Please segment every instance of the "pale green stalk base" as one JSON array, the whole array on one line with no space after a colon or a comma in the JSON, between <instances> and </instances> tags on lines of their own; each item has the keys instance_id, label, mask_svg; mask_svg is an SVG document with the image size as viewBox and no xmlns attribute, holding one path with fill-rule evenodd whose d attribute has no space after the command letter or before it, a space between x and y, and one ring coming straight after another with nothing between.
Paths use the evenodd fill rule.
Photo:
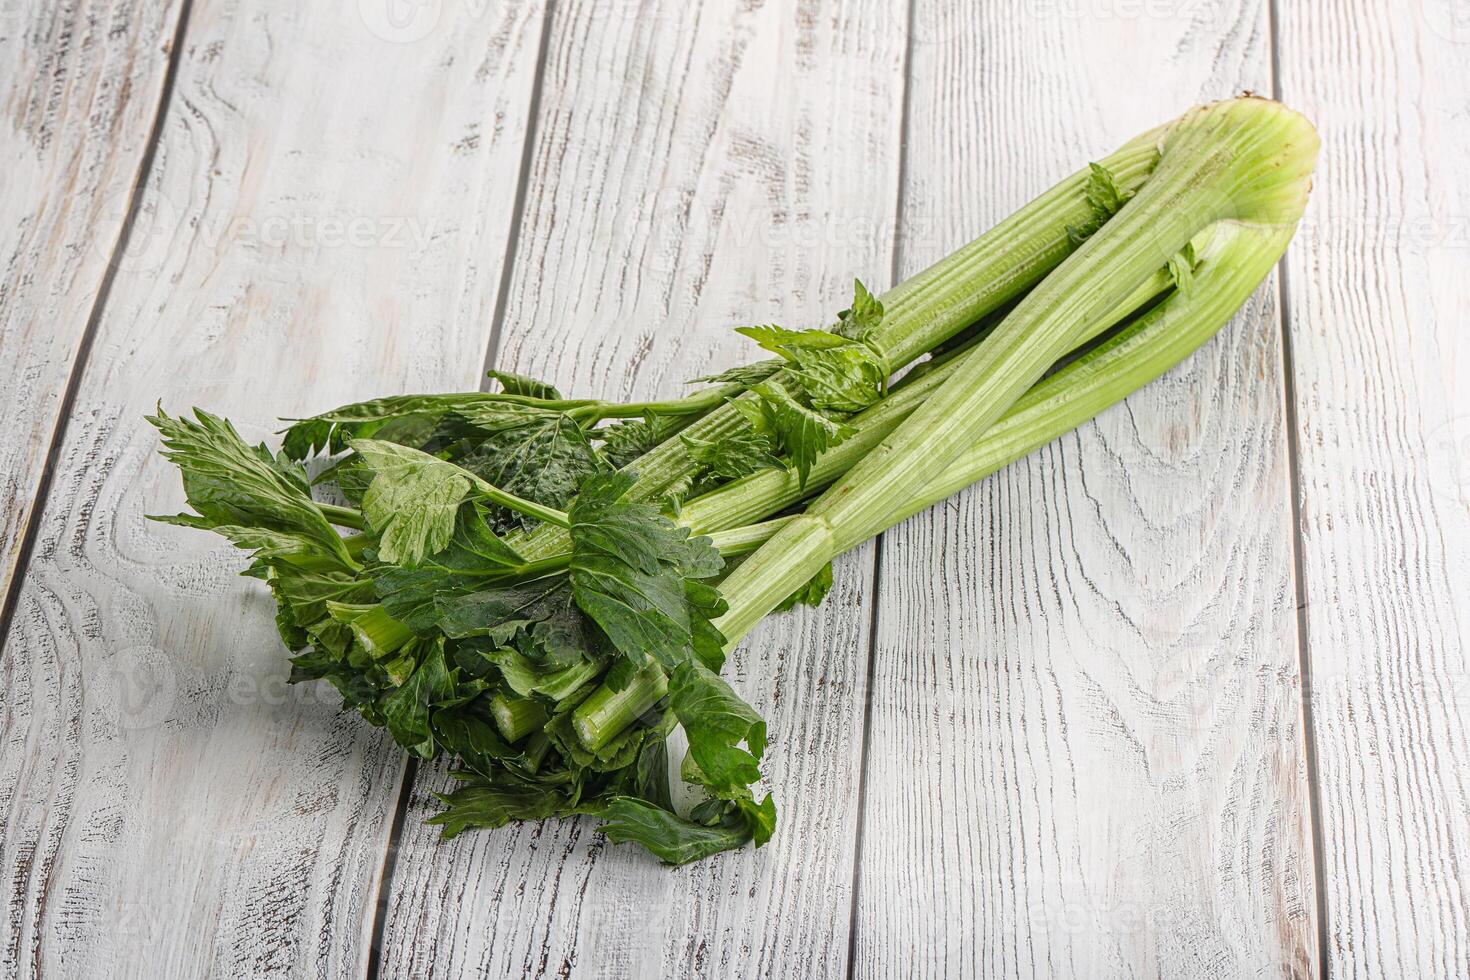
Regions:
<instances>
[{"instance_id":1,"label":"pale green stalk base","mask_svg":"<svg viewBox=\"0 0 1470 980\"><path fill-rule=\"evenodd\" d=\"M537 773L542 763L553 748L551 741L544 731L538 731L528 740L524 749L524 767L532 775Z\"/></svg>"},{"instance_id":2,"label":"pale green stalk base","mask_svg":"<svg viewBox=\"0 0 1470 980\"><path fill-rule=\"evenodd\" d=\"M537 700L522 698L512 698L498 692L491 698L490 705L491 714L500 733L508 742L514 743L534 732L543 729L549 717L545 707Z\"/></svg>"},{"instance_id":3,"label":"pale green stalk base","mask_svg":"<svg viewBox=\"0 0 1470 980\"><path fill-rule=\"evenodd\" d=\"M327 606L335 618L346 623L363 649L375 660L383 660L414 638L413 633L403 624L390 616L381 605L352 606L328 601Z\"/></svg>"},{"instance_id":4,"label":"pale green stalk base","mask_svg":"<svg viewBox=\"0 0 1470 980\"><path fill-rule=\"evenodd\" d=\"M605 685L600 687L573 711L573 727L580 741L588 748L594 751L601 748L656 704L668 691L667 677L659 666L652 664L636 674L622 690L614 690Z\"/></svg>"}]
</instances>

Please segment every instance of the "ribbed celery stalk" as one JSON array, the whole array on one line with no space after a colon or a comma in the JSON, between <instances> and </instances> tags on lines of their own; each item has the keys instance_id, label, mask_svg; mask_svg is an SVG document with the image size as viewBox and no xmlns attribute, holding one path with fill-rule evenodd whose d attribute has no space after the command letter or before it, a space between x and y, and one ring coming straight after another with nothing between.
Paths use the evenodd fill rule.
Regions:
<instances>
[{"instance_id":1,"label":"ribbed celery stalk","mask_svg":"<svg viewBox=\"0 0 1470 980\"><path fill-rule=\"evenodd\" d=\"M743 563L721 585L731 608L716 624L732 643L834 556L883 530L891 516L919 498L966 448L974 443L1075 343L1089 323L1121 301L1204 228L1224 220L1293 227L1304 208L1317 148L1316 133L1303 117L1272 101L1243 97L1186 112L1165 134L1159 163L1133 199L1019 303L1009 316L972 351L915 412L799 516Z\"/></svg>"},{"instance_id":2,"label":"ribbed celery stalk","mask_svg":"<svg viewBox=\"0 0 1470 980\"><path fill-rule=\"evenodd\" d=\"M923 492L889 513L882 531L949 497L1069 431L1172 369L1207 341L1245 303L1284 252L1295 227L1228 221L1220 223L1196 274L1197 279L1188 294L1171 297L1104 344L1031 388L974 446L963 451Z\"/></svg>"},{"instance_id":3,"label":"ribbed celery stalk","mask_svg":"<svg viewBox=\"0 0 1470 980\"><path fill-rule=\"evenodd\" d=\"M850 421L856 434L818 458L803 486L797 473L789 469L765 468L684 503L676 520L699 533L711 534L723 554L743 553L735 548L755 539L754 531L744 525L785 509L825 488L874 448L958 368L958 358L949 358L911 382L896 385L887 397ZM1159 270L1120 304L1088 327L1078 342L1079 347L1115 327L1171 289L1172 280L1167 270ZM1197 236L1195 246L1203 249L1208 236ZM725 529L742 528L740 539Z\"/></svg>"},{"instance_id":4,"label":"ribbed celery stalk","mask_svg":"<svg viewBox=\"0 0 1470 980\"><path fill-rule=\"evenodd\" d=\"M1083 169L1067 178L964 247L878 297L886 310L880 326L865 341L883 357L891 373L1006 305L1042 279L1076 248L1068 230L1086 224L1095 216L1086 192L1091 171ZM681 438L671 438L625 467L639 478L630 495L636 499L658 499L692 475L693 467ZM1162 129L1141 135L1099 162L1111 172L1119 189L1127 195L1145 182L1157 161ZM510 544L532 560L568 550L567 533L555 527L539 527L529 534L510 537ZM711 441L723 438L746 424L738 410L726 405L713 410L683 431L689 437Z\"/></svg>"}]
</instances>

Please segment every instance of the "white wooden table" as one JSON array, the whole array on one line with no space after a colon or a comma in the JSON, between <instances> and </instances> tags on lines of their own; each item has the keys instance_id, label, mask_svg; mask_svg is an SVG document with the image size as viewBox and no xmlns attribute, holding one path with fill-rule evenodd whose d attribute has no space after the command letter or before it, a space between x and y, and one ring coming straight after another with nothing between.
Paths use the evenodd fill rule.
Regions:
<instances>
[{"instance_id":1,"label":"white wooden table","mask_svg":"<svg viewBox=\"0 0 1470 980\"><path fill-rule=\"evenodd\" d=\"M1466 977L1470 972L1470 687L1463 636L1470 618L1470 5L1462 0L387 0L3 0L0 4L0 637L0 977ZM1308 221L1278 274L1206 350L1123 406L843 559L826 606L766 622L732 661L734 680L772 723L768 774L783 811L774 842L673 871L573 820L468 834L446 845L424 825L445 767L410 768L390 741L313 688L289 688L267 596L237 575L239 557L200 534L144 522L182 500L143 414L155 405L212 408L263 438L286 416L390 391L472 389L490 362L603 396L651 395L747 355L737 323L820 324L845 302L853 275L883 287L977 234L1071 169L1193 103L1245 90L1276 94L1318 122L1324 147Z\"/></svg>"}]
</instances>

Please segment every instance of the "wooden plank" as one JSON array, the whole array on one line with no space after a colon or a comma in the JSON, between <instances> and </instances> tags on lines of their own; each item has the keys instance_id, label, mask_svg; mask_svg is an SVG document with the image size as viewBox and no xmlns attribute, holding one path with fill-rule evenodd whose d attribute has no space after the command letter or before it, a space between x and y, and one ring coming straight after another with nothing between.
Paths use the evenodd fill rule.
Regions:
<instances>
[{"instance_id":1,"label":"wooden plank","mask_svg":"<svg viewBox=\"0 0 1470 980\"><path fill-rule=\"evenodd\" d=\"M661 2L638 9L582 0L557 5L536 152L499 363L554 380L565 390L621 397L678 392L684 379L751 358L752 350L730 327L751 321L820 326L848 303L855 273L877 288L887 280L898 173L904 46L903 3L827 2L797 5ZM591 821L557 821L468 834L444 844L421 822L437 808L428 793L451 785L440 767L421 778L405 820L382 950L384 976L832 976L845 970L872 557L867 547L839 562L836 589L823 608L765 623L731 660L732 681L769 721L772 743L764 769L782 811L773 843L671 871L630 846L608 846Z\"/></svg>"},{"instance_id":2,"label":"wooden plank","mask_svg":"<svg viewBox=\"0 0 1470 980\"><path fill-rule=\"evenodd\" d=\"M1470 618L1470 479L1470 395L1463 380L1470 361L1464 326L1470 295L1465 273L1470 217L1465 160L1470 157L1470 25L1465 5L1437 0L1391 8L1361 0L1350 3L1283 4L1280 12L1282 96L1315 120L1324 136L1311 233L1288 257L1288 292L1300 453L1302 563L1323 826L1328 959L1333 977L1463 977L1470 974L1470 909L1467 905L1470 828L1470 690L1465 631Z\"/></svg>"},{"instance_id":3,"label":"wooden plank","mask_svg":"<svg viewBox=\"0 0 1470 980\"><path fill-rule=\"evenodd\" d=\"M0 602L7 595L35 501L68 378L117 239L156 115L180 9L178 3L109 3L92 0L60 4L16 1L0 11L0 110L5 120L0 129L0 334L0 404L4 406L4 437L0 439Z\"/></svg>"},{"instance_id":4,"label":"wooden plank","mask_svg":"<svg viewBox=\"0 0 1470 980\"><path fill-rule=\"evenodd\" d=\"M855 976L1309 976L1315 955L1313 885L1298 670L1278 316L1271 285L1210 346L1168 377L1097 420L884 537L861 838ZM918 0L907 182L900 241L903 267L913 270L1002 216L1066 172L1198 101L1270 86L1265 4L1053 6L1051 17L1020 17L1023 4L964 5Z\"/></svg>"},{"instance_id":5,"label":"wooden plank","mask_svg":"<svg viewBox=\"0 0 1470 980\"><path fill-rule=\"evenodd\" d=\"M404 755L318 688L287 689L285 652L273 632L271 601L258 585L236 577L242 559L215 538L143 520L182 506L177 471L156 456L156 435L141 419L158 399L175 412L197 404L233 417L248 437L267 437L277 414L299 414L376 392L473 386L481 368L508 234L543 16L533 5L443 7L425 34L359 18L354 7L276 2L246 4L196 2L131 258L120 270L88 363L4 653L3 872L9 896L3 944L6 976L362 976L386 841Z\"/></svg>"}]
</instances>

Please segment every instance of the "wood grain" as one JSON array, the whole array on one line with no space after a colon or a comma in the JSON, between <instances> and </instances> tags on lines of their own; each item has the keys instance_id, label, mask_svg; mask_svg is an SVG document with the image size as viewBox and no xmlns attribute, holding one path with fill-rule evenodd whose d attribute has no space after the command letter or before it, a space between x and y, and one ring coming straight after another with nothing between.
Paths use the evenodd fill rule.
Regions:
<instances>
[{"instance_id":1,"label":"wood grain","mask_svg":"<svg viewBox=\"0 0 1470 980\"><path fill-rule=\"evenodd\" d=\"M1470 396L1463 381L1470 361L1464 329L1470 294L1464 269L1470 243L1470 195L1465 176L1470 150L1470 22L1465 5L1431 0L1389 8L1359 1L1281 5L1281 95L1316 121L1324 137L1310 232L1289 254L1288 278L1300 463L1302 557L1322 811L1329 966L1334 977L1462 977L1470 974L1470 911L1466 898L1470 860L1470 680L1464 633L1470 614Z\"/></svg>"},{"instance_id":2,"label":"wood grain","mask_svg":"<svg viewBox=\"0 0 1470 980\"><path fill-rule=\"evenodd\" d=\"M609 4L588 0L557 4L523 231L512 283L500 364L549 378L567 390L622 397L678 392L684 379L751 358L750 345L730 332L736 324L775 321L794 327L824 324L850 300L852 276L886 286L897 188L904 49L903 5L869 2ZM428 793L450 785L442 769L423 775L406 816L382 950L384 976L838 976L845 970L873 552L865 547L838 563L836 589L823 608L765 622L731 660L732 681L769 721L772 742L764 768L782 814L774 842L671 871L632 847L609 847L590 821L564 821L467 834L445 844L422 821L436 809Z\"/></svg>"},{"instance_id":3,"label":"wood grain","mask_svg":"<svg viewBox=\"0 0 1470 980\"><path fill-rule=\"evenodd\" d=\"M197 404L233 417L248 437L265 437L276 413L299 414L374 393L473 386L483 360L508 235L542 17L528 5L444 10L423 37L359 16L355 6L209 2L195 3L177 81L135 232L97 330L0 667L0 858L8 897L0 947L4 976L362 976L402 753L317 688L287 689L285 651L273 633L270 599L255 583L237 578L241 557L208 536L143 520L182 505L177 473L155 455L157 437L141 418L158 399L175 412Z\"/></svg>"},{"instance_id":4,"label":"wood grain","mask_svg":"<svg viewBox=\"0 0 1470 980\"><path fill-rule=\"evenodd\" d=\"M0 7L0 237L0 395L5 431L0 440L0 598L7 594L31 515L68 379L121 228L157 112L180 9L179 3L77 1L53 4L16 1Z\"/></svg>"},{"instance_id":5,"label":"wood grain","mask_svg":"<svg viewBox=\"0 0 1470 980\"><path fill-rule=\"evenodd\" d=\"M1315 966L1314 902L1296 634L1279 329L1273 284L1187 365L1093 422L883 538L862 829L854 975L864 977L1310 976ZM1044 16L1024 16L1034 4L957 5L921 0L917 5L911 123L900 244L904 269L914 270L996 220L1072 168L1196 102L1269 86L1267 9L1260 3L1110 6L1049 5Z\"/></svg>"}]
</instances>

